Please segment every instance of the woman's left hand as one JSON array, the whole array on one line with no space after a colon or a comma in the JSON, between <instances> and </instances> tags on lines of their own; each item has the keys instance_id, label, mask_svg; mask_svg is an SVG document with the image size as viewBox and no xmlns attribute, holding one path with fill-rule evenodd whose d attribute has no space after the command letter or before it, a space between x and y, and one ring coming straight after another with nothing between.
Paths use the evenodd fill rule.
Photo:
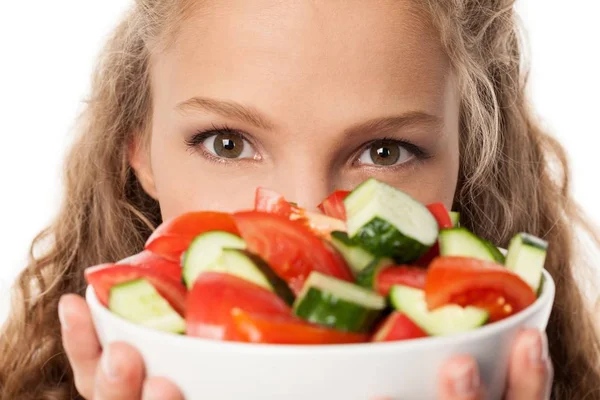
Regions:
<instances>
[{"instance_id":1,"label":"woman's left hand","mask_svg":"<svg viewBox=\"0 0 600 400\"><path fill-rule=\"evenodd\" d=\"M549 358L546 335L536 330L528 329L519 334L513 346L508 373L507 390L505 396L505 400L549 400L553 374L552 364ZM460 356L452 359L444 366L441 372L438 393L438 400L482 400L486 398L485 389L481 383L477 364L473 358L466 356Z\"/></svg>"}]
</instances>

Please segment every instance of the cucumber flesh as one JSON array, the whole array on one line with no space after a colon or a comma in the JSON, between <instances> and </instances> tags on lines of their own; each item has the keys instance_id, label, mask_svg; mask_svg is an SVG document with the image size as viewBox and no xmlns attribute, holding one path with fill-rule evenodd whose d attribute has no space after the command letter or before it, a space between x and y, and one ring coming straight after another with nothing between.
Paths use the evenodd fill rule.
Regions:
<instances>
[{"instance_id":1,"label":"cucumber flesh","mask_svg":"<svg viewBox=\"0 0 600 400\"><path fill-rule=\"evenodd\" d=\"M450 211L450 218L453 225L453 227L459 227L460 225L460 212Z\"/></svg>"},{"instance_id":2,"label":"cucumber flesh","mask_svg":"<svg viewBox=\"0 0 600 400\"><path fill-rule=\"evenodd\" d=\"M369 179L360 185L345 198L344 203L347 214L347 231L350 238L378 257L388 257L393 258L400 263L406 263L416 260L428 250L436 241L438 234L438 224L427 208L422 204L403 192L374 179Z\"/></svg>"},{"instance_id":3,"label":"cucumber flesh","mask_svg":"<svg viewBox=\"0 0 600 400\"><path fill-rule=\"evenodd\" d=\"M221 254L211 265L207 266L206 270L234 275L274 292L290 305L294 300L294 296L287 283L277 276L269 266L260 258L242 250L234 249L223 249Z\"/></svg>"},{"instance_id":4,"label":"cucumber flesh","mask_svg":"<svg viewBox=\"0 0 600 400\"><path fill-rule=\"evenodd\" d=\"M449 335L472 330L485 324L489 317L488 311L474 307L463 307L456 305L448 305L429 311L425 298L424 291L406 286L400 285L391 287L390 296L392 304L396 310L404 313L414 322L430 335L439 336Z\"/></svg>"},{"instance_id":5,"label":"cucumber flesh","mask_svg":"<svg viewBox=\"0 0 600 400\"><path fill-rule=\"evenodd\" d=\"M386 305L385 299L371 291L350 283L316 272L312 272L306 282L294 305L294 313L301 318L314 323L345 331L356 332L367 332L374 326Z\"/></svg>"},{"instance_id":6,"label":"cucumber flesh","mask_svg":"<svg viewBox=\"0 0 600 400\"><path fill-rule=\"evenodd\" d=\"M349 265L355 276L368 266L372 261L376 259L375 255L369 252L356 243L352 242L345 232L336 231L331 233L331 243L341 254Z\"/></svg>"},{"instance_id":7,"label":"cucumber flesh","mask_svg":"<svg viewBox=\"0 0 600 400\"><path fill-rule=\"evenodd\" d=\"M463 227L458 228L444 229L439 234L440 255L445 256L450 256L467 257L500 263L504 263L504 257L500 251L492 244L484 239L478 237L467 229Z\"/></svg>"},{"instance_id":8,"label":"cucumber flesh","mask_svg":"<svg viewBox=\"0 0 600 400\"><path fill-rule=\"evenodd\" d=\"M371 290L375 290L375 285L377 276L381 270L381 269L394 264L393 260L388 258L384 258L382 259L376 259L374 260L356 276L356 283L360 286Z\"/></svg>"},{"instance_id":9,"label":"cucumber flesh","mask_svg":"<svg viewBox=\"0 0 600 400\"><path fill-rule=\"evenodd\" d=\"M183 268L182 274L184 283L190 290L199 274L209 269L217 260L221 255L224 248L237 249L246 249L246 244L242 238L233 234L222 231L210 231L197 236L191 243L182 260Z\"/></svg>"},{"instance_id":10,"label":"cucumber flesh","mask_svg":"<svg viewBox=\"0 0 600 400\"><path fill-rule=\"evenodd\" d=\"M163 331L175 333L181 333L185 332L185 321L156 290L150 283L143 279L136 280L116 285L110 289L108 307L111 311L119 316L136 324Z\"/></svg>"},{"instance_id":11,"label":"cucumber flesh","mask_svg":"<svg viewBox=\"0 0 600 400\"><path fill-rule=\"evenodd\" d=\"M506 259L506 267L510 270L518 275L539 295L543 279L542 273L547 253L548 243L545 241L532 235L524 233L519 233L510 242Z\"/></svg>"}]
</instances>

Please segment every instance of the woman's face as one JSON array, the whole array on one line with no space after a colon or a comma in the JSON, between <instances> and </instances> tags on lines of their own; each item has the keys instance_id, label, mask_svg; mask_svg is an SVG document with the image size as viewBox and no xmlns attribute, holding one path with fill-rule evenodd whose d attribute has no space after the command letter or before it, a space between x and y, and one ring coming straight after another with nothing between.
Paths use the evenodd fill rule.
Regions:
<instances>
[{"instance_id":1,"label":"woman's face","mask_svg":"<svg viewBox=\"0 0 600 400\"><path fill-rule=\"evenodd\" d=\"M233 210L251 207L256 186L266 187L282 193L287 199L307 208L313 208L333 190L351 188L369 177L374 177L406 191L422 202L441 201L451 207L457 180L459 162L458 135L458 96L448 62L435 31L408 0L329 0L325 1L222 0L207 3L183 24L174 43L167 51L155 56L152 68L153 112L150 152L134 151L131 160L146 190L159 201L164 219L187 211L202 209Z\"/></svg>"}]
</instances>

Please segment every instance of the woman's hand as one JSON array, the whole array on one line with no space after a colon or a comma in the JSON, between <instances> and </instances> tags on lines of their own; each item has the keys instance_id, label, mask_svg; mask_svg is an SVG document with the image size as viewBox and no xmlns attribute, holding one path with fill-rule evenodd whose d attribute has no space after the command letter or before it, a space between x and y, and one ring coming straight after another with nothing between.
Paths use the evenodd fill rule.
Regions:
<instances>
[{"instance_id":1,"label":"woman's hand","mask_svg":"<svg viewBox=\"0 0 600 400\"><path fill-rule=\"evenodd\" d=\"M66 295L61 298L59 305L59 318L61 322L63 345L74 372L75 383L78 391L87 400L116 400L145 399L182 400L183 396L173 384L162 378L146 378L143 361L139 353L132 347L124 343L114 343L102 350L94 328L89 309L84 299L76 295Z\"/></svg>"},{"instance_id":2,"label":"woman's hand","mask_svg":"<svg viewBox=\"0 0 600 400\"><path fill-rule=\"evenodd\" d=\"M534 330L525 330L519 334L513 348L509 366L507 391L505 396L505 400L542 400L549 399L553 373L552 365L548 355L547 340L545 334ZM485 400L485 388L481 386L477 365L474 359L464 356L460 356L449 361L442 369L438 396L439 400Z\"/></svg>"}]
</instances>

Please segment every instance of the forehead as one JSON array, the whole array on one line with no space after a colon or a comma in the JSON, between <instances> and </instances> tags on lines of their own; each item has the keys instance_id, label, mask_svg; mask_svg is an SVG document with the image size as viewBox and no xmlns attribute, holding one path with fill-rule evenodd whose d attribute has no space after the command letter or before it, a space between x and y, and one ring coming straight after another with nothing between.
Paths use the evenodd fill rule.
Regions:
<instances>
[{"instance_id":1,"label":"forehead","mask_svg":"<svg viewBox=\"0 0 600 400\"><path fill-rule=\"evenodd\" d=\"M318 115L318 110L335 110L334 100L348 113L368 113L366 108L377 108L379 112L394 112L401 108L440 108L449 70L448 63L434 29L420 10L409 0L307 0L287 1L265 0L220 0L204 2L180 28L174 43L166 52L157 56L153 73L153 85L164 101L175 104L197 95L219 98L228 97L266 109L272 108L275 103L283 109L294 108L312 116Z\"/></svg>"}]
</instances>

